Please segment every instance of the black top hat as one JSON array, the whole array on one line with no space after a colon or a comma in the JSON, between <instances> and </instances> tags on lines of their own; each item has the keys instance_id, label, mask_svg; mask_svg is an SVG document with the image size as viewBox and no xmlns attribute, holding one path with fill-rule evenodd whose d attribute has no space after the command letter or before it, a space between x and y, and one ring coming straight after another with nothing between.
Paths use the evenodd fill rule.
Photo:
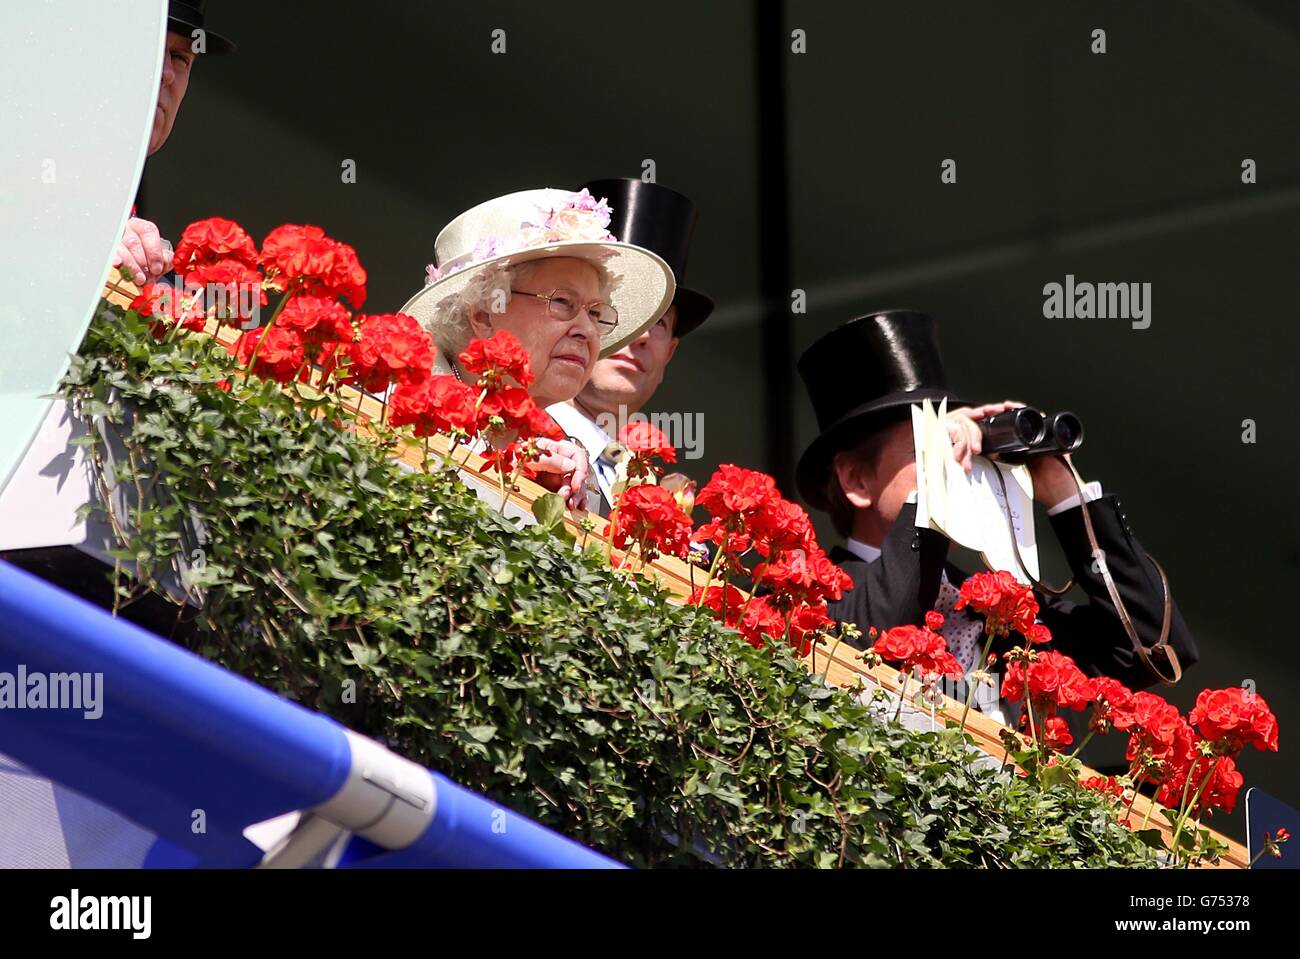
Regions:
<instances>
[{"instance_id":1,"label":"black top hat","mask_svg":"<svg viewBox=\"0 0 1300 959\"><path fill-rule=\"evenodd\" d=\"M660 256L672 270L677 282L673 303L677 309L675 336L684 336L702 324L714 308L713 300L704 294L684 286L687 257L691 235L697 216L695 205L684 195L666 187L632 178L617 178L590 181L582 185L594 196L607 198L611 209L610 231L619 241L634 244L650 250Z\"/></svg>"},{"instance_id":2,"label":"black top hat","mask_svg":"<svg viewBox=\"0 0 1300 959\"><path fill-rule=\"evenodd\" d=\"M938 348L936 323L931 316L911 310L889 310L857 317L817 340L799 357L798 368L812 401L820 432L801 457L796 470L796 484L805 501L818 508L826 509L825 487L834 454L849 447L880 428L904 417L911 405L928 398L936 404L946 397L950 408L969 404L950 393Z\"/></svg>"},{"instance_id":3,"label":"black top hat","mask_svg":"<svg viewBox=\"0 0 1300 959\"><path fill-rule=\"evenodd\" d=\"M223 36L208 29L205 24L205 15L207 0L169 0L168 15L168 30L190 37L195 29L202 29L205 33L205 51L209 56L237 52L235 44Z\"/></svg>"}]
</instances>

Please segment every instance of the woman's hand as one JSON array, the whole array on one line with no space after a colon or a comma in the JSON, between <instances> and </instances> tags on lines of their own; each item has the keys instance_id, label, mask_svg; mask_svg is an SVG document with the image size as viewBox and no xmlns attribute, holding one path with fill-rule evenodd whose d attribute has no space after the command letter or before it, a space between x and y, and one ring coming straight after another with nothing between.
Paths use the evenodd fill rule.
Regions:
<instances>
[{"instance_id":1,"label":"woman's hand","mask_svg":"<svg viewBox=\"0 0 1300 959\"><path fill-rule=\"evenodd\" d=\"M536 481L545 488L560 495L565 501L568 509L576 511L586 509L586 487L590 466L586 449L569 440L557 441L539 437L536 442L540 454L538 459L529 465L538 472Z\"/></svg>"},{"instance_id":2,"label":"woman's hand","mask_svg":"<svg viewBox=\"0 0 1300 959\"><path fill-rule=\"evenodd\" d=\"M955 459L962 467L965 472L970 473L973 467L973 457L982 451L982 436L977 421L1011 409L1024 406L1023 402L1007 401L970 407L962 407L948 411L943 422L948 431Z\"/></svg>"}]
</instances>

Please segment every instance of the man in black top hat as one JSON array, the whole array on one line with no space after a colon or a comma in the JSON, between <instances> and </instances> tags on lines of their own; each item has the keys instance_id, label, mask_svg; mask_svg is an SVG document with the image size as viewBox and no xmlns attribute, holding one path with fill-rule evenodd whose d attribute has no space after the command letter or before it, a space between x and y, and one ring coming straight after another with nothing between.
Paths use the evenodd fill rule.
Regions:
<instances>
[{"instance_id":1,"label":"man in black top hat","mask_svg":"<svg viewBox=\"0 0 1300 959\"><path fill-rule=\"evenodd\" d=\"M830 607L832 617L868 629L920 623L932 608L945 614L944 635L969 676L983 644L980 619L952 608L966 574L946 561L950 541L938 531L916 527L916 470L910 407L924 399L948 401L947 426L956 457L969 470L971 457L980 452L979 420L1018 405L1011 402L972 406L950 393L940 357L934 320L921 313L898 310L858 317L817 341L801 357L797 366L813 401L820 432L798 462L796 484L807 503L829 512L847 547L833 550L830 557L854 580L854 587ZM1053 455L1029 459L1036 500L1048 509L1051 523L1087 602L1076 604L1036 589L1041 622L1051 630L1054 648L1072 657L1087 674L1111 676L1136 689L1175 679L1198 658L1195 643L1172 600L1167 604L1162 572L1144 552L1114 496L1103 496L1098 483L1088 483L1081 495L1071 467ZM1105 563L1095 562L1083 515L1086 508ZM1123 613L1111 599L1106 570L1121 598ZM1140 640L1141 653L1123 624L1126 614ZM1006 719L995 701L985 710Z\"/></svg>"},{"instance_id":2,"label":"man in black top hat","mask_svg":"<svg viewBox=\"0 0 1300 959\"><path fill-rule=\"evenodd\" d=\"M547 408L564 431L588 450L599 495L589 496L588 509L607 516L616 470L611 442L619 426L644 409L662 381L666 368L682 338L700 326L714 309L711 298L685 286L685 270L690 239L697 215L694 204L684 195L657 184L627 178L590 181L582 186L593 196L607 198L611 209L610 231L620 241L638 245L659 255L672 268L677 284L673 302L656 324L619 351L597 362L587 385L572 402Z\"/></svg>"},{"instance_id":3,"label":"man in black top hat","mask_svg":"<svg viewBox=\"0 0 1300 959\"><path fill-rule=\"evenodd\" d=\"M172 0L169 4L168 29L160 87L148 149L151 156L161 148L169 136L187 90L191 68L198 57L235 52L235 46L227 39L205 28L207 0ZM131 216L113 259L113 266L123 269L138 286L164 275L171 270L172 253L165 245L157 226L149 220Z\"/></svg>"}]
</instances>

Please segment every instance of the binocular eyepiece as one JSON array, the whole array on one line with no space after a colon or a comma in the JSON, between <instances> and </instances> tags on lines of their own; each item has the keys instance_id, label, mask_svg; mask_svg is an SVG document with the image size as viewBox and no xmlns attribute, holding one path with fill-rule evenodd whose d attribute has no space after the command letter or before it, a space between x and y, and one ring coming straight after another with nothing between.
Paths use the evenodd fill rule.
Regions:
<instances>
[{"instance_id":1,"label":"binocular eyepiece","mask_svg":"<svg viewBox=\"0 0 1300 959\"><path fill-rule=\"evenodd\" d=\"M1030 407L1020 407L976 421L982 433L982 455L1010 463L1021 463L1032 457L1073 452L1081 446L1084 434L1081 422L1074 413L1060 412L1048 416Z\"/></svg>"}]
</instances>

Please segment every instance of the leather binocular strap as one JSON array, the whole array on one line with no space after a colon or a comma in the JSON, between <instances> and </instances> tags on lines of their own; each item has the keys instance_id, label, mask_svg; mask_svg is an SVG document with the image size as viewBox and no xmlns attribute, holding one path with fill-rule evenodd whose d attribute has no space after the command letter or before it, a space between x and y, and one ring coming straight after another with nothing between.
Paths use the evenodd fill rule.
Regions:
<instances>
[{"instance_id":1,"label":"leather binocular strap","mask_svg":"<svg viewBox=\"0 0 1300 959\"><path fill-rule=\"evenodd\" d=\"M1182 679L1182 669L1176 651L1168 642L1172 621L1172 600L1166 573L1158 562L1149 554L1143 553L1154 567L1160 579L1163 599L1162 623L1159 639L1152 647L1144 646L1130 617L1108 568L1104 552L1099 546L1084 493L1082 481L1070 463L1058 455L1058 459L1069 469L1077 490L1087 537L1092 550L1093 561L1106 587L1112 603L1137 656L1146 668L1164 685L1174 686ZM1028 570L1020 554L1018 543L1013 530L1012 541L1014 554L1024 573L1034 587L1050 595L1062 596L1075 584L1072 577L1063 587L1052 587L1037 580ZM1001 487L1009 525L1012 521L1004 477L1000 469L995 469ZM1163 673L1152 659L1153 653L1162 656L1172 670L1172 678Z\"/></svg>"}]
</instances>

